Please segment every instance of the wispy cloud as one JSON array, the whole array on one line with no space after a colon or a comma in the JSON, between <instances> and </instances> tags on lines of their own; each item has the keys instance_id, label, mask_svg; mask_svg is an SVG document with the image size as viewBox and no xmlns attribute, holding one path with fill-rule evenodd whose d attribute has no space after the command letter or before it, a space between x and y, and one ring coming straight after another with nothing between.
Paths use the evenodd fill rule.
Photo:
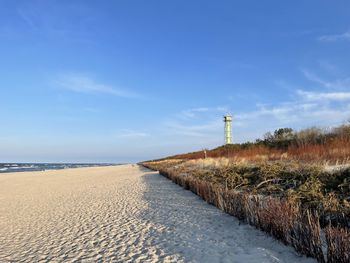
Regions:
<instances>
[{"instance_id":1,"label":"wispy cloud","mask_svg":"<svg viewBox=\"0 0 350 263\"><path fill-rule=\"evenodd\" d=\"M33 14L32 14L24 9L18 7L17 12L19 16L31 29L36 30L38 29L38 27L35 21Z\"/></svg>"},{"instance_id":2,"label":"wispy cloud","mask_svg":"<svg viewBox=\"0 0 350 263\"><path fill-rule=\"evenodd\" d=\"M129 139L140 138L149 137L150 135L150 134L143 132L132 130L125 129L120 131L116 134L116 137L121 138L131 138Z\"/></svg>"},{"instance_id":3,"label":"wispy cloud","mask_svg":"<svg viewBox=\"0 0 350 263\"><path fill-rule=\"evenodd\" d=\"M248 127L255 124L257 128L261 125L267 127L270 125L276 127L283 125L308 125L315 125L316 122L319 125L327 125L335 122L340 123L350 117L350 105L346 102L350 101L350 92L313 92L301 90L297 90L295 94L297 96L295 100L274 105L258 105L258 109L254 111L241 113L234 115L234 120L236 120L236 125L244 127ZM334 104L330 104L331 101L338 102Z\"/></svg>"},{"instance_id":4,"label":"wispy cloud","mask_svg":"<svg viewBox=\"0 0 350 263\"><path fill-rule=\"evenodd\" d=\"M20 23L12 24L11 28L20 35L35 34L40 41L40 37L52 39L56 41L90 44L93 43L94 27L92 22L94 21L94 11L87 5L83 6L73 2L72 1L64 3L56 1L33 1L29 2L23 2L16 7L16 14Z\"/></svg>"},{"instance_id":5,"label":"wispy cloud","mask_svg":"<svg viewBox=\"0 0 350 263\"><path fill-rule=\"evenodd\" d=\"M206 145L206 147L211 147L223 143L223 136L221 131L223 127L222 115L227 112L227 107L223 106L218 106L214 107L201 107L188 109L184 110L179 113L172 116L169 116L165 122L160 125L164 127L164 133L169 138L174 137L180 144L197 145Z\"/></svg>"},{"instance_id":6,"label":"wispy cloud","mask_svg":"<svg viewBox=\"0 0 350 263\"><path fill-rule=\"evenodd\" d=\"M323 79L316 74L308 70L304 69L302 69L303 75L304 73L305 78L312 82L314 82L321 85L326 88L335 89L349 89L350 87L350 79L349 77L345 78L339 78L331 81Z\"/></svg>"},{"instance_id":7,"label":"wispy cloud","mask_svg":"<svg viewBox=\"0 0 350 263\"><path fill-rule=\"evenodd\" d=\"M310 81L320 84L325 87L330 88L332 88L334 85L334 83L328 82L322 79L315 74L309 71L310 70L303 69L302 71L306 79L308 79Z\"/></svg>"},{"instance_id":8,"label":"wispy cloud","mask_svg":"<svg viewBox=\"0 0 350 263\"><path fill-rule=\"evenodd\" d=\"M206 122L200 124L182 123L178 121L170 121L165 124L168 129L173 133L178 135L182 135L194 137L204 137L209 136L209 134L220 129L223 125L221 120L209 120L211 121L206 120Z\"/></svg>"},{"instance_id":9,"label":"wispy cloud","mask_svg":"<svg viewBox=\"0 0 350 263\"><path fill-rule=\"evenodd\" d=\"M329 93L323 92L312 92L308 91L298 90L297 92L303 99L313 101L320 101L324 100L333 101L346 101L350 100L350 92L327 92Z\"/></svg>"},{"instance_id":10,"label":"wispy cloud","mask_svg":"<svg viewBox=\"0 0 350 263\"><path fill-rule=\"evenodd\" d=\"M95 94L99 93L111 95L119 97L130 98L138 98L141 96L136 93L129 90L116 87L106 84L98 82L90 77L86 75L80 74L75 74L69 73L71 74L64 74L60 76L54 81L54 85L59 88L76 92L82 93L86 93Z\"/></svg>"},{"instance_id":11,"label":"wispy cloud","mask_svg":"<svg viewBox=\"0 0 350 263\"><path fill-rule=\"evenodd\" d=\"M242 127L247 127L252 126L251 128L254 130L259 130L262 126L271 127L269 126L277 127L279 126L297 122L301 120L303 121L303 116L307 116L307 113L314 111L317 107L317 103L312 103L297 101L292 102L286 102L275 105L257 105L258 109L254 111L239 113L234 115L234 125Z\"/></svg>"},{"instance_id":12,"label":"wispy cloud","mask_svg":"<svg viewBox=\"0 0 350 263\"><path fill-rule=\"evenodd\" d=\"M309 81L314 83L312 90L306 89L299 85L295 85L282 81L275 84L283 87L287 94L284 100L270 104L264 104L258 103L249 110L237 111L233 112L233 137L235 142L242 142L256 139L262 136L265 132L274 130L283 127L290 127L295 129L299 129L315 125L324 127L338 125L349 119L350 115L350 78L338 76L345 76L338 68L330 64L322 64L322 70L326 70L325 76L333 76L330 78L322 77L312 71L305 69L302 70L304 77ZM221 118L223 113L228 112L227 107L202 107L184 110L164 124L167 128L166 133L174 135L177 139L191 143L201 141L206 145L210 145L209 141L213 144L218 144L223 143L223 123ZM257 97L257 101L262 99Z\"/></svg>"},{"instance_id":13,"label":"wispy cloud","mask_svg":"<svg viewBox=\"0 0 350 263\"><path fill-rule=\"evenodd\" d=\"M233 112L233 137L235 142L240 142L251 141L261 137L268 131L272 131L278 128L285 127L290 127L297 129L313 126L331 126L340 124L350 118L350 92L337 92L311 91L298 89L291 92L290 100L283 101L279 103L269 104L257 104L255 110L237 112ZM177 142L187 143L193 145L200 142L203 147L210 147L224 143L223 130L222 113L212 110L217 108L204 107L186 110L170 119L163 124L165 128L164 132L167 136L176 138ZM190 118L180 118L185 113L190 113ZM191 117L193 113L196 117Z\"/></svg>"},{"instance_id":14,"label":"wispy cloud","mask_svg":"<svg viewBox=\"0 0 350 263\"><path fill-rule=\"evenodd\" d=\"M350 31L347 31L347 32L339 34L327 35L320 36L318 39L321 41L325 42L329 42L344 41L350 41Z\"/></svg>"},{"instance_id":15,"label":"wispy cloud","mask_svg":"<svg viewBox=\"0 0 350 263\"><path fill-rule=\"evenodd\" d=\"M228 112L228 108L223 106L220 106L216 107L201 107L184 110L179 114L177 116L182 119L188 119L197 117L202 114L205 113L220 113Z\"/></svg>"}]
</instances>

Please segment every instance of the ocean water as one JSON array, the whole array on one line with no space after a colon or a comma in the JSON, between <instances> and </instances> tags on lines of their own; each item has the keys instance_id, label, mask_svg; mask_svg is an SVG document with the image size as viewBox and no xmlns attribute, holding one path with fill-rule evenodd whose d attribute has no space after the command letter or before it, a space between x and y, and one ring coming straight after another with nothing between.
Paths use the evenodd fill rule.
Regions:
<instances>
[{"instance_id":1,"label":"ocean water","mask_svg":"<svg viewBox=\"0 0 350 263\"><path fill-rule=\"evenodd\" d=\"M106 166L117 165L119 164L103 163L0 163L0 173L16 172L33 171L41 171L50 170L63 169L72 168L91 167Z\"/></svg>"}]
</instances>

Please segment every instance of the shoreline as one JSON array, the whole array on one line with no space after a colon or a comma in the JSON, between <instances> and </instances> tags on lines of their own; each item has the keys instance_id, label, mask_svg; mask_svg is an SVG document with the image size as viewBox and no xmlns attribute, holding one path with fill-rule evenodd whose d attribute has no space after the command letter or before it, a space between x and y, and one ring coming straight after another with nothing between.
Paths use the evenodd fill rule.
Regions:
<instances>
[{"instance_id":1,"label":"shoreline","mask_svg":"<svg viewBox=\"0 0 350 263\"><path fill-rule=\"evenodd\" d=\"M23 169L25 170L20 170L21 168L18 168L10 170L2 170L0 169L0 176L2 175L1 174L16 173L35 172L56 171L63 170L76 169L87 168L102 167L117 166L124 165L128 165L128 163L114 164L102 164L100 165L96 163L97 164L93 164L77 163L1 163L4 164L15 164L13 165L20 164L36 165L39 167L36 169L32 167L24 167ZM59 168L55 168L41 169L40 170L39 165L46 165L51 166L49 165L56 166L60 165L63 167ZM64 165L72 166L77 165L77 167L64 167ZM34 169L32 170L29 169Z\"/></svg>"}]
</instances>

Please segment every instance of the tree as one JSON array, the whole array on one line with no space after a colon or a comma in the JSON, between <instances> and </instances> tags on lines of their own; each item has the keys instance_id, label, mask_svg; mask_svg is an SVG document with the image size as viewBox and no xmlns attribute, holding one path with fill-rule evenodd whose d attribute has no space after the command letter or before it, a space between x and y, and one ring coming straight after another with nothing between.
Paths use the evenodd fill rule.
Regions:
<instances>
[{"instance_id":1,"label":"tree","mask_svg":"<svg viewBox=\"0 0 350 263\"><path fill-rule=\"evenodd\" d=\"M294 137L293 130L292 128L281 128L277 130L275 130L274 135L274 139L277 140L289 140L293 138Z\"/></svg>"}]
</instances>

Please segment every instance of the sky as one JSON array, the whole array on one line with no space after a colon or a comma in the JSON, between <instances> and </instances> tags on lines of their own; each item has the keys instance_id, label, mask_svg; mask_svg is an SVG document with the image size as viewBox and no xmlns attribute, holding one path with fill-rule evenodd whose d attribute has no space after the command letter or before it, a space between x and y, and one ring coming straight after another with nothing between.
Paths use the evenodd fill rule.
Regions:
<instances>
[{"instance_id":1,"label":"sky","mask_svg":"<svg viewBox=\"0 0 350 263\"><path fill-rule=\"evenodd\" d=\"M216 147L224 143L222 115L229 113L233 114L233 142L239 143L263 137L264 133L283 127L290 127L296 130L313 126L326 128L346 123L350 118L350 2L345 0L334 1L316 0L301 1L289 0L243 1L171 0L108 0L103 1L81 0L23 0L0 0L0 162L132 162L162 157L174 154Z\"/></svg>"}]
</instances>

